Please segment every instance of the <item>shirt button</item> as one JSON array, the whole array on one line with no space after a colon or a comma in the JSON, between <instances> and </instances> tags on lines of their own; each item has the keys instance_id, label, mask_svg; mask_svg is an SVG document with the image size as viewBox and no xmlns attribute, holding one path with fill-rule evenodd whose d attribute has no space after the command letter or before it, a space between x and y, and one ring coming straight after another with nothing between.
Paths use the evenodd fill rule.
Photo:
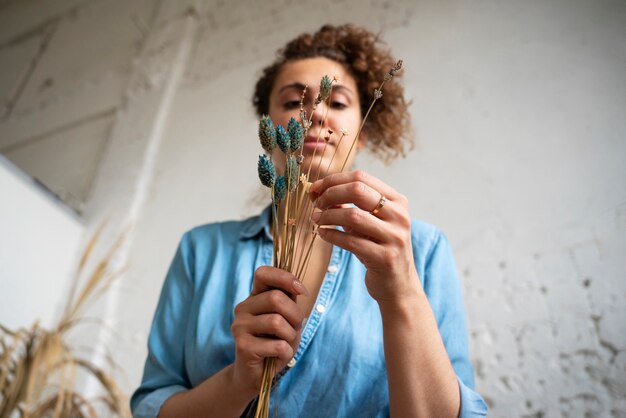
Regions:
<instances>
[{"instance_id":1,"label":"shirt button","mask_svg":"<svg viewBox=\"0 0 626 418\"><path fill-rule=\"evenodd\" d=\"M320 313L324 313L326 309L324 305L320 304L317 304L316 307L316 311Z\"/></svg>"},{"instance_id":2,"label":"shirt button","mask_svg":"<svg viewBox=\"0 0 626 418\"><path fill-rule=\"evenodd\" d=\"M287 364L288 367L291 368L295 366L296 362L296 361L293 357Z\"/></svg>"},{"instance_id":3,"label":"shirt button","mask_svg":"<svg viewBox=\"0 0 626 418\"><path fill-rule=\"evenodd\" d=\"M338 267L335 265L330 265L327 270L330 273L336 273L338 271Z\"/></svg>"}]
</instances>

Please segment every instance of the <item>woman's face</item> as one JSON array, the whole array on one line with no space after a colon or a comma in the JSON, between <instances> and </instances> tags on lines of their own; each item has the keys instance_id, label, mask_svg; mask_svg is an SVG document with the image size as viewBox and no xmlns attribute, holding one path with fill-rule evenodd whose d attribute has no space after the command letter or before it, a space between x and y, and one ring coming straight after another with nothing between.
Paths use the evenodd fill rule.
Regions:
<instances>
[{"instance_id":1,"label":"woman's face","mask_svg":"<svg viewBox=\"0 0 626 418\"><path fill-rule=\"evenodd\" d=\"M324 101L318 105L312 119L312 124L308 131L303 147L304 162L300 172L305 172L311 167L310 182L329 173L340 171L346 159L346 170L350 168L358 147L363 141L358 141L351 153L352 143L362 121L359 96L355 80L341 64L324 57L314 57L295 61L284 64L275 81L269 100L269 113L274 125L286 127L291 116L300 122L300 103L304 85L308 86L304 102L304 107L309 118L313 103L319 92L321 78L325 75L332 79L336 77L338 81L333 84L329 107ZM272 157L279 171L284 172L285 156L277 147ZM333 131L328 142L324 139L328 134L328 128ZM342 130L348 132L341 140Z\"/></svg>"}]
</instances>

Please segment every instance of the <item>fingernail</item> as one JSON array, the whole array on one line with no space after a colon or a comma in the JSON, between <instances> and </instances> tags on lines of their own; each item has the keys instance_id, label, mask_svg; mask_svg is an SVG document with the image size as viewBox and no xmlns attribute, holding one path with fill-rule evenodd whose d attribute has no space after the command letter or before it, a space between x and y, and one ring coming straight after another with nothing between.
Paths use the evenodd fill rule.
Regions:
<instances>
[{"instance_id":1,"label":"fingernail","mask_svg":"<svg viewBox=\"0 0 626 418\"><path fill-rule=\"evenodd\" d=\"M310 189L311 191L315 192L321 183L321 180L317 180L311 184Z\"/></svg>"},{"instance_id":2,"label":"fingernail","mask_svg":"<svg viewBox=\"0 0 626 418\"><path fill-rule=\"evenodd\" d=\"M306 288L299 280L295 279L294 279L292 283L293 288L297 294L302 295L309 296L310 294L308 290Z\"/></svg>"},{"instance_id":3,"label":"fingernail","mask_svg":"<svg viewBox=\"0 0 626 418\"><path fill-rule=\"evenodd\" d=\"M321 216L321 212L315 211L311 214L311 219L316 223L318 222Z\"/></svg>"}]
</instances>

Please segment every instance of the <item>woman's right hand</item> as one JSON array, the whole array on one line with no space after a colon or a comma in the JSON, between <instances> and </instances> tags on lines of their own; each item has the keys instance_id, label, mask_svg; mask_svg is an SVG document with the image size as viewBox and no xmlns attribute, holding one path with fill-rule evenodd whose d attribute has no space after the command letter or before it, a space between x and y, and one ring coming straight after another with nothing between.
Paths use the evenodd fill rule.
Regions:
<instances>
[{"instance_id":1,"label":"woman's right hand","mask_svg":"<svg viewBox=\"0 0 626 418\"><path fill-rule=\"evenodd\" d=\"M264 358L277 357L277 371L282 370L295 354L299 344L304 315L295 302L296 296L302 294L308 295L306 288L290 273L284 270L268 266L264 266L257 269L255 273L252 291L249 297L235 307L233 323L231 329L235 339L236 355L234 365L234 380L240 388L256 394L261 386Z\"/></svg>"}]
</instances>

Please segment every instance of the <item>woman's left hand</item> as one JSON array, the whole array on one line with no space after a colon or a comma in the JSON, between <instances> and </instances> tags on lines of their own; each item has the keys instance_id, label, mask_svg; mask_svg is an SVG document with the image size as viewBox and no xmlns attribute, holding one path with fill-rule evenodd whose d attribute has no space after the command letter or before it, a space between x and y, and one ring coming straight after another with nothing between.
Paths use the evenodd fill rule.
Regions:
<instances>
[{"instance_id":1,"label":"woman's left hand","mask_svg":"<svg viewBox=\"0 0 626 418\"><path fill-rule=\"evenodd\" d=\"M331 174L311 185L310 192L317 208L312 215L313 221L320 226L318 233L323 240L352 252L367 268L366 285L371 296L378 302L398 302L408 297L412 297L422 291L414 262L411 238L411 222L409 214L407 198L380 180L362 171ZM342 226L343 231L325 226Z\"/></svg>"}]
</instances>

